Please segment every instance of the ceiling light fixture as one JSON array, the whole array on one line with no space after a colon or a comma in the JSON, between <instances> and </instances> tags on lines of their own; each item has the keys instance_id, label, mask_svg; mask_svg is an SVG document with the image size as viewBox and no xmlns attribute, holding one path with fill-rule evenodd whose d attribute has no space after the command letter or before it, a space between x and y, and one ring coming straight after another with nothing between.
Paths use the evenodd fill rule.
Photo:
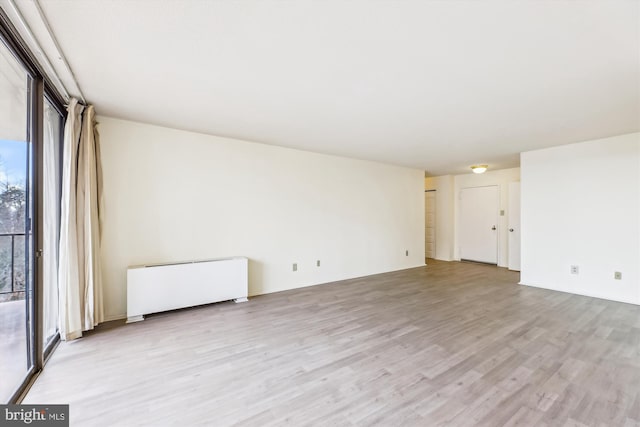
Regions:
<instances>
[{"instance_id":1,"label":"ceiling light fixture","mask_svg":"<svg viewBox=\"0 0 640 427\"><path fill-rule=\"evenodd\" d=\"M488 169L488 165L475 165L471 166L471 168L474 173L479 174L483 173Z\"/></svg>"}]
</instances>

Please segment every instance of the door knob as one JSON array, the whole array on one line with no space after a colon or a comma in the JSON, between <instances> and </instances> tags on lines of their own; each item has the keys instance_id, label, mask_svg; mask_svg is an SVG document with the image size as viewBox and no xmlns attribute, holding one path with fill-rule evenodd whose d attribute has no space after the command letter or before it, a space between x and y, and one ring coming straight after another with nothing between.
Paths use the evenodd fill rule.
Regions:
<instances>
[{"instance_id":1,"label":"door knob","mask_svg":"<svg viewBox=\"0 0 640 427\"><path fill-rule=\"evenodd\" d=\"M495 225L490 229L495 230L496 230L496 226Z\"/></svg>"},{"instance_id":2,"label":"door knob","mask_svg":"<svg viewBox=\"0 0 640 427\"><path fill-rule=\"evenodd\" d=\"M509 231L512 232L515 230L512 228L510 228Z\"/></svg>"}]
</instances>

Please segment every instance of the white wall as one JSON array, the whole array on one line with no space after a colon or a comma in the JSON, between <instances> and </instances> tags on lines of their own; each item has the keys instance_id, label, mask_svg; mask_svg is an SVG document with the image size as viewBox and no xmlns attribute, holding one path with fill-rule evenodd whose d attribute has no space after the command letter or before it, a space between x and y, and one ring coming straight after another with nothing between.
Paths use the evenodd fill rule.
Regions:
<instances>
[{"instance_id":1,"label":"white wall","mask_svg":"<svg viewBox=\"0 0 640 427\"><path fill-rule=\"evenodd\" d=\"M454 196L453 198L454 178L451 174L446 176L430 177L425 178L425 190L436 190L435 194L436 202L436 213L435 217L436 227L436 251L435 258L439 260L450 261L453 259L454 235Z\"/></svg>"},{"instance_id":2,"label":"white wall","mask_svg":"<svg viewBox=\"0 0 640 427\"><path fill-rule=\"evenodd\" d=\"M632 303L640 304L640 133L636 133L593 141L522 153L521 158L522 180L522 261L521 280L523 284ZM579 265L579 275L570 274L570 265ZM614 280L614 271L622 271L622 280Z\"/></svg>"},{"instance_id":3,"label":"white wall","mask_svg":"<svg viewBox=\"0 0 640 427\"><path fill-rule=\"evenodd\" d=\"M520 180L520 168L507 169L492 171L488 171L482 174L475 174L473 173L455 176L454 185L454 221L455 225L454 242L454 259L460 260L459 242L460 238L458 233L459 227L459 195L461 190L466 188L497 185L499 187L500 209L504 214L499 217L497 226L498 230L498 266L503 267L508 267L508 183Z\"/></svg>"},{"instance_id":4,"label":"white wall","mask_svg":"<svg viewBox=\"0 0 640 427\"><path fill-rule=\"evenodd\" d=\"M242 255L250 258L250 294L254 295L424 265L424 214L423 171L187 132L109 118L99 117L104 176L103 259L106 313L110 319L126 316L126 269L128 265ZM292 272L293 262L298 262L298 272ZM315 267L319 258L322 267Z\"/></svg>"}]
</instances>

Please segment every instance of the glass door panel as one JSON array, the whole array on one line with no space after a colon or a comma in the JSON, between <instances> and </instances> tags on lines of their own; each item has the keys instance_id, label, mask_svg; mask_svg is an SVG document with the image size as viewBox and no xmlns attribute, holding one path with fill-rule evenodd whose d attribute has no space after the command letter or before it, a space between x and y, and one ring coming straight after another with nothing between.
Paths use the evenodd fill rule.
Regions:
<instances>
[{"instance_id":1,"label":"glass door panel","mask_svg":"<svg viewBox=\"0 0 640 427\"><path fill-rule=\"evenodd\" d=\"M26 378L33 364L32 350L33 346L32 303L31 257L29 248L30 232L27 227L30 210L28 206L31 169L30 162L29 107L29 89L32 85L31 78L6 47L0 42L0 402L4 403L9 399Z\"/></svg>"}]
</instances>

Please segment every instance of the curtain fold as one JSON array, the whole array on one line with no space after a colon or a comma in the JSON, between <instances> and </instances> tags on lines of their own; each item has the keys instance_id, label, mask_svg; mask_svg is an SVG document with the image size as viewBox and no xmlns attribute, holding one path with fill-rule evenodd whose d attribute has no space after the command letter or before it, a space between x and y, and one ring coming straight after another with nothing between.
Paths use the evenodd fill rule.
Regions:
<instances>
[{"instance_id":1,"label":"curtain fold","mask_svg":"<svg viewBox=\"0 0 640 427\"><path fill-rule=\"evenodd\" d=\"M59 283L60 289L60 335L63 340L71 340L81 337L83 331L89 330L104 321L104 317L100 260L100 250L101 232L100 219L102 184L100 160L99 137L96 127L94 106L83 107L76 99L71 99L68 108L68 115L64 133L63 170L61 218Z\"/></svg>"}]
</instances>

